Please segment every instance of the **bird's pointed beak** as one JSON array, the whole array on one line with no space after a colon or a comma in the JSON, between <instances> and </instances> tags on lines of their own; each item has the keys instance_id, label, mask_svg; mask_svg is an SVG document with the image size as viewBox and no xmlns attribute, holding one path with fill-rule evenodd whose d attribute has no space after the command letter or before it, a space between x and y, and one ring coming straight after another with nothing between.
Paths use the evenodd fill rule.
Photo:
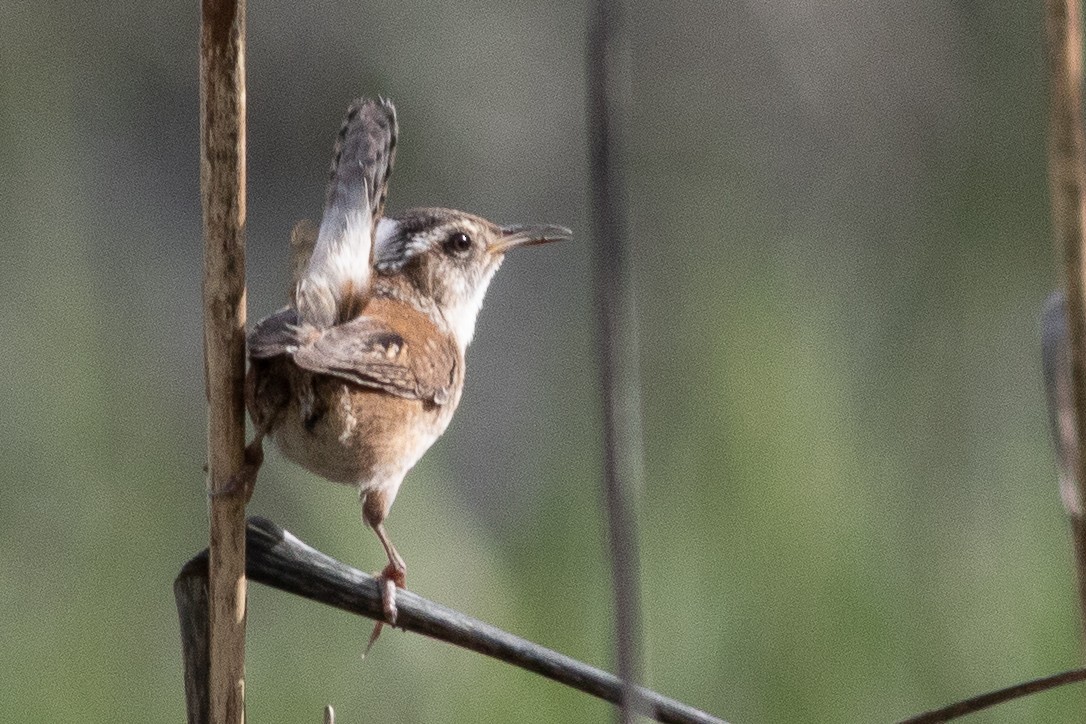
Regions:
<instances>
[{"instance_id":1,"label":"bird's pointed beak","mask_svg":"<svg viewBox=\"0 0 1086 724\"><path fill-rule=\"evenodd\" d=\"M492 252L505 253L515 248L543 244L572 238L572 231L565 227L547 224L519 224L500 227L502 235L492 247Z\"/></svg>"}]
</instances>

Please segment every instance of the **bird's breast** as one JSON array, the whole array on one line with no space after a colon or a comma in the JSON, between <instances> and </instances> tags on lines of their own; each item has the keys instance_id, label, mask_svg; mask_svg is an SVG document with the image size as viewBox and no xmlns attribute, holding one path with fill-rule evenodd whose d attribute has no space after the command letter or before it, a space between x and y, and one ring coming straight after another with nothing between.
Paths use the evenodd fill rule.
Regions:
<instances>
[{"instance_id":1,"label":"bird's breast","mask_svg":"<svg viewBox=\"0 0 1086 724\"><path fill-rule=\"evenodd\" d=\"M335 482L369 488L397 485L447 428L459 400L459 391L443 405L400 397L326 376L302 374L295 379L292 409L287 410L272 433L273 439L286 456L316 474Z\"/></svg>"}]
</instances>

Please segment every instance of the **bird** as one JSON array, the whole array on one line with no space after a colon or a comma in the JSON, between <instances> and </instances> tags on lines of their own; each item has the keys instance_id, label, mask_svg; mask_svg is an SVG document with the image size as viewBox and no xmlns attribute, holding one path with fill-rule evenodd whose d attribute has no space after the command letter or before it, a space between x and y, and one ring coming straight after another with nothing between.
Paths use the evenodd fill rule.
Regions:
<instances>
[{"instance_id":1,"label":"bird","mask_svg":"<svg viewBox=\"0 0 1086 724\"><path fill-rule=\"evenodd\" d=\"M368 653L385 623L396 625L395 589L406 587L406 564L389 537L385 522L405 476L448 427L462 395L466 354L488 286L507 253L520 248L573 238L569 228L548 224L499 225L473 214L447 208L417 208L386 216L384 210L398 137L397 113L391 100L362 98L351 103L335 143L322 219L318 227L302 221L291 234L293 281L288 305L259 321L247 335L249 367L246 378L246 403L256 434L246 451L246 463L258 468L263 458L262 442L269 437L287 459L330 481L358 488L362 522L374 531L389 561L377 577L381 587L384 621L377 621L366 649Z\"/></svg>"}]
</instances>

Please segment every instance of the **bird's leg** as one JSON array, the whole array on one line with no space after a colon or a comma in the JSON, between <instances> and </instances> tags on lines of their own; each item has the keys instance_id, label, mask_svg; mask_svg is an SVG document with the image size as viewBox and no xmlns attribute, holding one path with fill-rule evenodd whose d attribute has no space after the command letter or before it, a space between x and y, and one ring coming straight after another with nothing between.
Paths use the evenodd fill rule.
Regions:
<instances>
[{"instance_id":1,"label":"bird's leg","mask_svg":"<svg viewBox=\"0 0 1086 724\"><path fill-rule=\"evenodd\" d=\"M246 503L250 500L254 491L257 475L264 459L262 444L265 435L265 431L258 429L252 442L245 447L241 468L231 476L226 486L220 491L212 491L211 496L216 497L232 495L240 493L244 498Z\"/></svg>"},{"instance_id":2,"label":"bird's leg","mask_svg":"<svg viewBox=\"0 0 1086 724\"><path fill-rule=\"evenodd\" d=\"M245 447L243 465L238 474L240 478L243 492L246 502L250 500L255 489L256 479L264 460L264 454L262 445L265 434L264 430L258 429L252 441Z\"/></svg>"},{"instance_id":3,"label":"bird's leg","mask_svg":"<svg viewBox=\"0 0 1086 724\"><path fill-rule=\"evenodd\" d=\"M393 545L382 522L373 527L376 533L385 549L389 562L378 577L382 581L383 593L383 606L387 621L391 625L395 625L397 614L395 591L396 587L405 588L406 564Z\"/></svg>"},{"instance_id":4,"label":"bird's leg","mask_svg":"<svg viewBox=\"0 0 1086 724\"><path fill-rule=\"evenodd\" d=\"M375 532L385 550L389 562L377 577L381 586L383 610L387 621L376 623L366 648L367 653L379 636L384 624L395 625L397 616L395 588L406 588L406 564L392 543L383 522L391 503L379 492L371 492L365 495L363 503L363 519Z\"/></svg>"}]
</instances>

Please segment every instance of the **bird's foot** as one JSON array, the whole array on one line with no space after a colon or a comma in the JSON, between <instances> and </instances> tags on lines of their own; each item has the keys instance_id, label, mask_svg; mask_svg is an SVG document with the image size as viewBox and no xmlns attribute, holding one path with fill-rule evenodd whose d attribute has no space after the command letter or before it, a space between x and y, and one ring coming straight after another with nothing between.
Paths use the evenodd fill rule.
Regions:
<instances>
[{"instance_id":1,"label":"bird's foot","mask_svg":"<svg viewBox=\"0 0 1086 724\"><path fill-rule=\"evenodd\" d=\"M406 589L406 570L401 566L397 566L390 562L377 577L378 582L381 587L383 611L385 615L385 621L378 621L375 625L370 637L363 656L368 653L378 638L385 624L394 626L397 618L397 608L395 599L397 587Z\"/></svg>"},{"instance_id":2,"label":"bird's foot","mask_svg":"<svg viewBox=\"0 0 1086 724\"><path fill-rule=\"evenodd\" d=\"M226 485L219 490L210 492L210 497L218 497L240 495L244 498L245 503L249 502L254 492L257 476L264 459L262 444L262 434L245 448L243 461L239 470L231 475Z\"/></svg>"}]
</instances>

